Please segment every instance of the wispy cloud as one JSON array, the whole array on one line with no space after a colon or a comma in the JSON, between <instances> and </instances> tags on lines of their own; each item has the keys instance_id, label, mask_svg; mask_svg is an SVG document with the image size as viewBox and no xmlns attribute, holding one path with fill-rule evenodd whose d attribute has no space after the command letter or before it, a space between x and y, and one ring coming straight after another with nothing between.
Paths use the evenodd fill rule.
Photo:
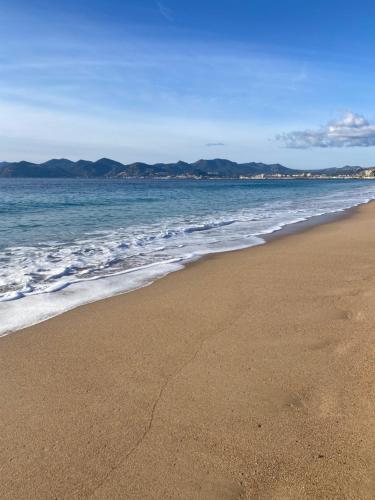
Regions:
<instances>
[{"instance_id":1,"label":"wispy cloud","mask_svg":"<svg viewBox=\"0 0 375 500\"><path fill-rule=\"evenodd\" d=\"M365 148L348 151L344 148L328 150L316 138L314 154L294 149L284 150L280 158L280 143L268 141L279 132L297 130L296 137L284 133L282 142L292 148L314 147L303 140L309 123L326 110L346 106L354 109L371 108L366 96L371 95L374 70L367 64L362 72L332 64L325 66L307 54L276 47L259 45L225 35L216 38L200 32L195 24L180 30L164 29L178 20L177 3L169 0L152 0L144 17L144 5L139 7L140 21L134 25L129 1L124 3L124 12L129 10L129 15L112 24L99 17L63 17L33 9L29 20L23 9L15 9L14 15L4 21L0 35L0 159L31 158L31 153L23 149L27 143L34 160L42 160L55 155L81 157L113 156L126 162L141 160L150 162L194 158L210 152L226 151L227 156L240 161L255 159L271 162L282 161L298 167L311 165L313 159L344 158L344 162L366 160L369 151ZM21 31L28 34L28 44L23 43L16 35ZM325 136L327 127L312 131L312 138L317 132ZM372 132L363 127L356 132L363 134ZM153 137L152 141L144 141L144 137Z\"/></svg>"},{"instance_id":2,"label":"wispy cloud","mask_svg":"<svg viewBox=\"0 0 375 500\"><path fill-rule=\"evenodd\" d=\"M158 8L161 15L166 19L171 22L174 21L173 13L172 9L171 9L160 2L156 2Z\"/></svg>"},{"instance_id":3,"label":"wispy cloud","mask_svg":"<svg viewBox=\"0 0 375 500\"><path fill-rule=\"evenodd\" d=\"M324 148L365 147L375 146L375 124L371 124L364 116L351 112L346 112L341 119L330 122L320 129L314 130L293 131L277 135L276 139L281 143L288 148L298 149L319 148Z\"/></svg>"},{"instance_id":4,"label":"wispy cloud","mask_svg":"<svg viewBox=\"0 0 375 500\"><path fill-rule=\"evenodd\" d=\"M171 44L165 40L154 39L146 40L138 35L109 35L103 43L97 44L93 32L89 31L85 40L79 39L70 42L67 47L61 45L61 39L47 46L38 37L28 46L22 45L8 54L6 50L0 48L0 69L2 76L0 84L0 98L53 107L72 107L76 110L101 106L125 114L136 109L154 115L188 115L206 118L232 118L236 116L247 120L250 112L255 117L260 110L264 115L264 100L272 113L275 102L284 103L293 91L293 103L297 102L296 89L290 90L290 85L301 64L252 52L248 52L234 44L215 45L198 39L189 40L181 39ZM262 99L258 99L261 88ZM0 43L3 37L0 33Z\"/></svg>"}]
</instances>

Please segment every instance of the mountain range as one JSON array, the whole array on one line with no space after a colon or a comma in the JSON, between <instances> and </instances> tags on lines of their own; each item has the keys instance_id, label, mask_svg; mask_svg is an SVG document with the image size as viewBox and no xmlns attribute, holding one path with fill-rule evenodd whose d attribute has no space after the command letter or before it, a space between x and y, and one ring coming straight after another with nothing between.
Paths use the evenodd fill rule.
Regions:
<instances>
[{"instance_id":1,"label":"mountain range","mask_svg":"<svg viewBox=\"0 0 375 500\"><path fill-rule=\"evenodd\" d=\"M67 159L54 159L38 164L25 161L15 162L0 162L0 177L75 178L154 178L167 177L176 178L180 177L197 178L231 178L250 177L258 175L272 176L279 175L296 176L305 174L335 176L344 175L360 175L364 168L348 166L340 168L331 168L316 170L301 170L291 169L279 164L268 164L252 162L246 163L238 163L224 159L199 160L193 163L188 163L181 161L174 163L157 163L152 165L140 162L125 164L106 158L95 161L82 160L74 161Z\"/></svg>"}]
</instances>

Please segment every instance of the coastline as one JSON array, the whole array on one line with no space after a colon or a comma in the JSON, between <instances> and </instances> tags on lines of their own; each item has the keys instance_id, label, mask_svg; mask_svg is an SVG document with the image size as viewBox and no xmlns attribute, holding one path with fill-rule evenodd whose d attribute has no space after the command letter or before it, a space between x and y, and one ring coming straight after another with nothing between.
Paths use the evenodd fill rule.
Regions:
<instances>
[{"instance_id":1,"label":"coastline","mask_svg":"<svg viewBox=\"0 0 375 500\"><path fill-rule=\"evenodd\" d=\"M340 209L318 215L313 215L303 220L287 223L268 232L256 234L252 237L259 242L236 248L228 248L218 251L203 253L187 260L177 258L159 263L155 263L148 266L126 270L105 276L85 279L65 285L49 293L44 293L0 301L0 313L4 319L0 327L0 338L26 328L36 325L82 306L119 295L127 294L150 285L171 273L182 270L200 260L208 258L212 255L239 251L263 245L275 239L307 230L317 225L329 223L350 216L358 207L375 201L372 199L344 209ZM128 274L128 280L125 285L123 277ZM73 293L72 289L81 288L80 292ZM147 274L154 267L153 274ZM86 283L92 283L85 290Z\"/></svg>"},{"instance_id":2,"label":"coastline","mask_svg":"<svg viewBox=\"0 0 375 500\"><path fill-rule=\"evenodd\" d=\"M375 200L369 200L368 202L353 206L346 209L314 216L302 221L286 225L277 231L262 236L266 243L267 243L279 238L285 237L291 235L305 232L317 226L328 224L353 216L360 207L363 206L375 203Z\"/></svg>"},{"instance_id":3,"label":"coastline","mask_svg":"<svg viewBox=\"0 0 375 500\"><path fill-rule=\"evenodd\" d=\"M340 214L338 219L290 234L280 233L267 244L243 250L210 255L146 287L79 307L39 324L1 338L1 420L4 425L0 455L2 471L1 497L6 499L47 498L200 498L204 499L255 498L348 498L370 499L375 496L374 369L374 311L375 285L373 267L375 204L370 203Z\"/></svg>"}]
</instances>

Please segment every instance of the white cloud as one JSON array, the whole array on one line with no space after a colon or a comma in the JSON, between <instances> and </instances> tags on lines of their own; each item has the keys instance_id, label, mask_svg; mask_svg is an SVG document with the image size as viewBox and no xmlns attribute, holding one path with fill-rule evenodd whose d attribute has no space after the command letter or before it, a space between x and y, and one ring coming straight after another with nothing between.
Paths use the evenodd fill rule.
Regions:
<instances>
[{"instance_id":1,"label":"white cloud","mask_svg":"<svg viewBox=\"0 0 375 500\"><path fill-rule=\"evenodd\" d=\"M160 2L157 2L157 6L161 15L169 21L173 21L174 20L173 15L173 11L169 8L164 5Z\"/></svg>"},{"instance_id":2,"label":"white cloud","mask_svg":"<svg viewBox=\"0 0 375 500\"><path fill-rule=\"evenodd\" d=\"M330 122L320 129L316 130L293 131L277 135L276 139L281 143L288 148L298 149L317 148L324 148L363 147L375 146L375 124L371 124L364 116L351 112L347 112L341 119Z\"/></svg>"}]
</instances>

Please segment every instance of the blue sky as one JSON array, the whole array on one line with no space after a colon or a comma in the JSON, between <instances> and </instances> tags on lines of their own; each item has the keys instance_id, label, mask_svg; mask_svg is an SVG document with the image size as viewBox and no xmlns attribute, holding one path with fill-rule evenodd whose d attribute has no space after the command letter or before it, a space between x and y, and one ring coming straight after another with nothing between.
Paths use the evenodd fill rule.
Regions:
<instances>
[{"instance_id":1,"label":"blue sky","mask_svg":"<svg viewBox=\"0 0 375 500\"><path fill-rule=\"evenodd\" d=\"M160 2L152 0L78 0L72 1L0 0L0 161L26 159L39 162L54 157L96 159L105 156L125 162L140 161L154 162L223 157L239 161L280 162L292 167L318 167L350 164L375 165L375 67L373 63L375 43L375 3L370 1L224 0L167 0Z\"/></svg>"}]
</instances>

